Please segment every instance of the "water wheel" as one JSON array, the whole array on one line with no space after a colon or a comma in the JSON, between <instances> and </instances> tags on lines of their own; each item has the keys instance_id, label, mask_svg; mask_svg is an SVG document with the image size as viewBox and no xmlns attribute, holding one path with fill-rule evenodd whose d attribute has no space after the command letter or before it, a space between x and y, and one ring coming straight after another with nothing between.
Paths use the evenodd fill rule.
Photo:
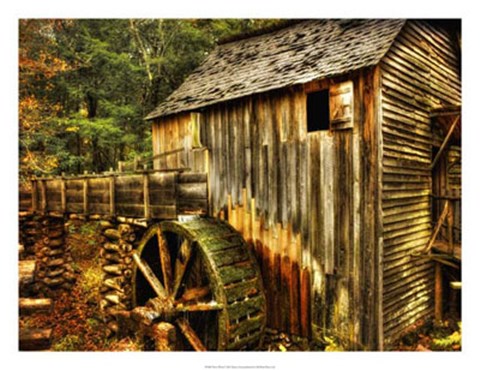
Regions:
<instances>
[{"instance_id":1,"label":"water wheel","mask_svg":"<svg viewBox=\"0 0 480 370\"><path fill-rule=\"evenodd\" d=\"M256 262L242 236L228 224L216 219L201 218L186 222L166 221L151 226L142 239L134 255L135 267L133 277L133 302L137 309L141 308L153 322L167 322L175 327L175 350L231 350L254 349L260 345L266 321L265 316L265 299L260 272Z\"/></svg>"}]
</instances>

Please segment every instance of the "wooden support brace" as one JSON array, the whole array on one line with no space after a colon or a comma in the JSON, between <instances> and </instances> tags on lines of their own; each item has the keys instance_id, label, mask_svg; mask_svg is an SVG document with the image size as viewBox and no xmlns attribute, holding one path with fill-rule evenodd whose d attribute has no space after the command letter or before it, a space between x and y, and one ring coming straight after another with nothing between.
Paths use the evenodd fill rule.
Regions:
<instances>
[{"instance_id":1,"label":"wooden support brace","mask_svg":"<svg viewBox=\"0 0 480 370\"><path fill-rule=\"evenodd\" d=\"M436 155L431 165L430 169L432 170L434 169L448 142L454 131L454 130L460 119L459 115L454 121L450 127L448 132L441 145L439 150Z\"/></svg>"},{"instance_id":2,"label":"wooden support brace","mask_svg":"<svg viewBox=\"0 0 480 370\"><path fill-rule=\"evenodd\" d=\"M424 250L425 253L431 252L430 251L434 243L443 223L448 213L449 207L449 202L448 199L445 203L444 207L438 221L432 234Z\"/></svg>"}]
</instances>

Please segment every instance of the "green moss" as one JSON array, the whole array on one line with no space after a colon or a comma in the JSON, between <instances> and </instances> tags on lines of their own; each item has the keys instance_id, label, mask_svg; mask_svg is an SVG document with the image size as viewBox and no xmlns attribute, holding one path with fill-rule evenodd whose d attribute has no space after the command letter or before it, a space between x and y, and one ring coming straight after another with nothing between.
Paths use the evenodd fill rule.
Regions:
<instances>
[{"instance_id":1,"label":"green moss","mask_svg":"<svg viewBox=\"0 0 480 370\"><path fill-rule=\"evenodd\" d=\"M77 335L67 335L61 339L57 342L53 344L52 349L54 351L75 351L82 350L79 348L83 345L81 338Z\"/></svg>"},{"instance_id":2,"label":"green moss","mask_svg":"<svg viewBox=\"0 0 480 370\"><path fill-rule=\"evenodd\" d=\"M461 322L458 322L458 330L455 330L452 334L445 335L443 331L439 333L435 333L432 342L432 347L431 345L432 350L443 351L461 350L461 336L462 338L461 331L462 327L461 326Z\"/></svg>"}]
</instances>

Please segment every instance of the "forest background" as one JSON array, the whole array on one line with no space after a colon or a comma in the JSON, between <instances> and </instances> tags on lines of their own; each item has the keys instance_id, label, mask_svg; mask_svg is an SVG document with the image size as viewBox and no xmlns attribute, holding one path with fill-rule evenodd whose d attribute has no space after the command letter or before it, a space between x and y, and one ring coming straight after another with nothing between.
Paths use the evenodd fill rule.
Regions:
<instances>
[{"instance_id":1,"label":"forest background","mask_svg":"<svg viewBox=\"0 0 480 370\"><path fill-rule=\"evenodd\" d=\"M150 123L142 119L170 94L203 60L219 41L231 38L238 34L251 33L263 28L274 26L281 21L273 19L19 19L19 182L23 183L33 176L48 176L62 174L79 174L85 171L99 173L116 167L119 161L132 161L136 157L141 159L152 155Z\"/></svg>"}]
</instances>

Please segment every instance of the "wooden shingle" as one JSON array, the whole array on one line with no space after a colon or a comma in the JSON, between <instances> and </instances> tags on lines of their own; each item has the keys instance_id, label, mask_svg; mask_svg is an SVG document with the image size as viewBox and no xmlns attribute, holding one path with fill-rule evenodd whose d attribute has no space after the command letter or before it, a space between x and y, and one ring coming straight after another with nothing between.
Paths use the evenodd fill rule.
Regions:
<instances>
[{"instance_id":1,"label":"wooden shingle","mask_svg":"<svg viewBox=\"0 0 480 370\"><path fill-rule=\"evenodd\" d=\"M406 21L398 19L328 20L322 19L303 21L288 27L265 34L241 40L219 45L193 73L185 80L183 84L152 112L145 119L152 119L199 108L209 105L271 90L304 83L318 79L342 74L377 64L386 53Z\"/></svg>"}]
</instances>

